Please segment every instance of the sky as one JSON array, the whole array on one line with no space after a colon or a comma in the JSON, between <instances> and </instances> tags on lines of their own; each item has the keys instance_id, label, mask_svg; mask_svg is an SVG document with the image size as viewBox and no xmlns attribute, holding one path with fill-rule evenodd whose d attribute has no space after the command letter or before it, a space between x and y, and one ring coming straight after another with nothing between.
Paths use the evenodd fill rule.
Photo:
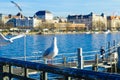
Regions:
<instances>
[{"instance_id":1,"label":"sky","mask_svg":"<svg viewBox=\"0 0 120 80\"><path fill-rule=\"evenodd\" d=\"M22 14L25 16L32 16L38 11L43 10L47 10L51 12L54 16L60 16L67 17L69 15L78 15L83 14L81 15L86 15L92 12L99 15L102 13L105 13L107 15L120 15L120 0L0 0L0 13L5 14L11 14L16 15L19 11L19 9L12 3L10 2L13 1L16 3L20 6L22 10Z\"/></svg>"}]
</instances>

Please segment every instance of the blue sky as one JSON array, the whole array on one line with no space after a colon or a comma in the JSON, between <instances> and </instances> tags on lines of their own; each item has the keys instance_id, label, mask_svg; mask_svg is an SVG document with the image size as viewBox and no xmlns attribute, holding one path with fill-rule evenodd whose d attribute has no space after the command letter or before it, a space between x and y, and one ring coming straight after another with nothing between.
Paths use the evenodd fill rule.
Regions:
<instances>
[{"instance_id":1,"label":"blue sky","mask_svg":"<svg viewBox=\"0 0 120 80\"><path fill-rule=\"evenodd\" d=\"M19 11L17 7L14 7L16 6L9 1L13 1L15 2L21 7L23 11L21 12L26 16L33 16L35 13L36 12L40 10L47 10L52 12L54 16L62 16L67 17L68 15L77 14L90 14L88 13L92 12L96 14L106 13L104 14L108 15L119 15L120 9L120 0L1 0L0 3L0 13L7 14L14 14L14 15L18 13Z\"/></svg>"}]
</instances>

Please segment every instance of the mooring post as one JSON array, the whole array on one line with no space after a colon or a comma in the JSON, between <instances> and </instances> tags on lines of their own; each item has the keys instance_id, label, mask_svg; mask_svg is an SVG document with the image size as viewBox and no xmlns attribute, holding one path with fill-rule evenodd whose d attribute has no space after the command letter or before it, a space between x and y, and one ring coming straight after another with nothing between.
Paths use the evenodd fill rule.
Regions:
<instances>
[{"instance_id":1,"label":"mooring post","mask_svg":"<svg viewBox=\"0 0 120 80\"><path fill-rule=\"evenodd\" d=\"M117 63L117 68L120 69L120 47L117 48L118 56L118 63L117 61L118 65Z\"/></svg>"},{"instance_id":2,"label":"mooring post","mask_svg":"<svg viewBox=\"0 0 120 80\"><path fill-rule=\"evenodd\" d=\"M78 68L83 69L84 65L83 64L83 57L82 52L82 48L78 48Z\"/></svg>"}]
</instances>

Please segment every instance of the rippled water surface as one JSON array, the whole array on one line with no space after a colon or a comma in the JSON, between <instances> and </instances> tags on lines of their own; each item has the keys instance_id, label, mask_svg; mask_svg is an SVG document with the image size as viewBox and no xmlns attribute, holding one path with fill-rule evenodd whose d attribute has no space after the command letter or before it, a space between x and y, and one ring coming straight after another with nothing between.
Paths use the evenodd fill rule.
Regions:
<instances>
[{"instance_id":1,"label":"rippled water surface","mask_svg":"<svg viewBox=\"0 0 120 80\"><path fill-rule=\"evenodd\" d=\"M0 56L9 57L20 57L24 56L24 51L26 51L27 56L28 56L34 55L33 52L41 52L40 56L44 50L50 46L51 42L53 37L56 36L57 38L57 43L59 50L59 54L66 53L76 52L77 50L77 48L83 48L83 51L88 52L86 51L99 50L101 46L103 46L107 47L108 40L109 42L110 40L112 46L113 44L113 40L115 40L117 44L120 40L120 33L116 33L104 34L100 33L102 34L67 34L51 35L27 35L25 39L24 37L16 40L15 39L13 43L6 46L4 46L0 47ZM8 36L6 37L10 37L12 36ZM26 41L26 42L23 41L27 40ZM26 48L25 46L26 44Z\"/></svg>"}]
</instances>

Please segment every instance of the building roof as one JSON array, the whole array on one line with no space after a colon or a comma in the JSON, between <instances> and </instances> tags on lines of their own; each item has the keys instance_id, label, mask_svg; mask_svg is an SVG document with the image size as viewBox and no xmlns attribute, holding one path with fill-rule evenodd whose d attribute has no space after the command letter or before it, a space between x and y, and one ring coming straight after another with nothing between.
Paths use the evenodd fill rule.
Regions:
<instances>
[{"instance_id":1,"label":"building roof","mask_svg":"<svg viewBox=\"0 0 120 80\"><path fill-rule=\"evenodd\" d=\"M41 11L39 11L34 14L37 15L45 15L46 13L53 14L49 11L45 10Z\"/></svg>"},{"instance_id":2,"label":"building roof","mask_svg":"<svg viewBox=\"0 0 120 80\"><path fill-rule=\"evenodd\" d=\"M108 16L107 19L111 20L116 19L120 19L120 16Z\"/></svg>"}]
</instances>

